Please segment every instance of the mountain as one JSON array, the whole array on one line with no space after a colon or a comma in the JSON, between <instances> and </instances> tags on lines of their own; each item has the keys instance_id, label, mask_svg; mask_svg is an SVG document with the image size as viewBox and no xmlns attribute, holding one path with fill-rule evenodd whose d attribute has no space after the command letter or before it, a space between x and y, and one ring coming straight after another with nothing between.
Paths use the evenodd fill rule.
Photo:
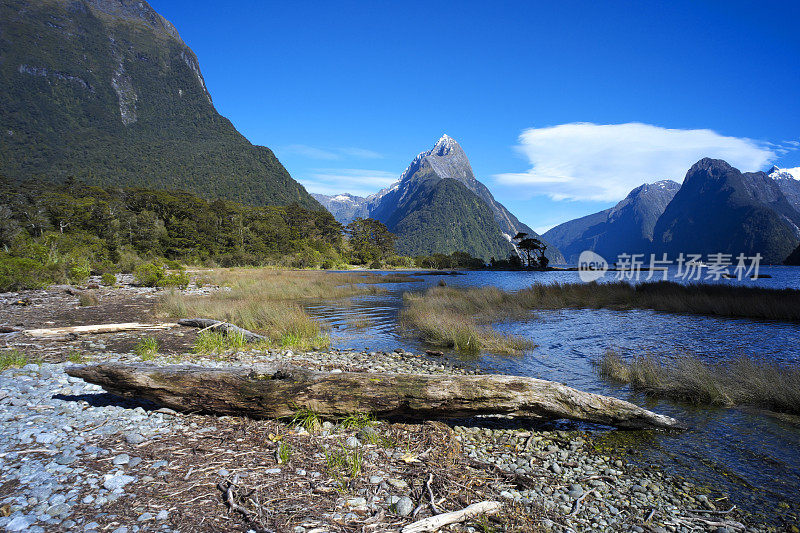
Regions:
<instances>
[{"instance_id":1,"label":"mountain","mask_svg":"<svg viewBox=\"0 0 800 533\"><path fill-rule=\"evenodd\" d=\"M71 176L88 183L109 186L127 185L188 191L209 198L225 198L257 205L298 203L306 208L322 208L288 173L269 148L251 145L214 107L195 55L171 24L142 0L0 0L0 174L17 181L33 178L60 182Z\"/></svg>"},{"instance_id":2,"label":"mountain","mask_svg":"<svg viewBox=\"0 0 800 533\"><path fill-rule=\"evenodd\" d=\"M654 251L668 253L673 260L681 253L721 253L753 255L760 252L765 263L782 263L797 246L800 241L800 214L790 204L776 182L763 172L742 173L724 161L705 158L698 162L688 171L682 186L659 219L654 228Z\"/></svg>"},{"instance_id":3,"label":"mountain","mask_svg":"<svg viewBox=\"0 0 800 533\"><path fill-rule=\"evenodd\" d=\"M796 266L800 266L800 245L784 260L783 264L787 265Z\"/></svg>"},{"instance_id":4,"label":"mountain","mask_svg":"<svg viewBox=\"0 0 800 533\"><path fill-rule=\"evenodd\" d=\"M346 193L333 196L311 193L311 196L330 212L341 224L346 225L357 218L368 218L369 214L367 204L367 198L357 196Z\"/></svg>"},{"instance_id":5,"label":"mountain","mask_svg":"<svg viewBox=\"0 0 800 533\"><path fill-rule=\"evenodd\" d=\"M511 240L519 231L540 238L532 229L522 223L501 204L495 200L488 188L476 179L467 156L459 144L447 135L443 135L431 149L416 156L396 183L365 199L367 216L382 222L398 236L397 251L410 255L464 251L486 260L505 258L515 250ZM339 200L320 200L343 224L352 211L343 204L352 200L359 203L361 198L348 195L338 195ZM552 263L564 263L563 257L555 246L549 245L546 255ZM449 200L442 195L445 191L454 195ZM485 219L485 207L491 217ZM438 181L449 181L437 187Z\"/></svg>"},{"instance_id":6,"label":"mountain","mask_svg":"<svg viewBox=\"0 0 800 533\"><path fill-rule=\"evenodd\" d=\"M632 190L627 197L612 208L561 224L546 232L543 236L558 247L570 263L576 263L581 252L590 249L612 262L621 253L644 253L650 250L653 237L653 231L657 221L681 186L673 181L665 180L649 184L644 184Z\"/></svg>"},{"instance_id":7,"label":"mountain","mask_svg":"<svg viewBox=\"0 0 800 533\"><path fill-rule=\"evenodd\" d=\"M769 177L775 181L783 193L790 204L800 213L800 167L789 169L783 169L773 166L768 173Z\"/></svg>"}]
</instances>

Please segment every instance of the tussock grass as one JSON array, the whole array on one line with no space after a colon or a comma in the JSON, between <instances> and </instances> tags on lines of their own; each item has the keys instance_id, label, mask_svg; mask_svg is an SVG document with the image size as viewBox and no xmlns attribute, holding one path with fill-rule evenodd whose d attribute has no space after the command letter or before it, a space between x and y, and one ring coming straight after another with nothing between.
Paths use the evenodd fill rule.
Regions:
<instances>
[{"instance_id":1,"label":"tussock grass","mask_svg":"<svg viewBox=\"0 0 800 533\"><path fill-rule=\"evenodd\" d=\"M218 355L240 351L247 345L246 339L242 333L238 332L233 332L225 333L208 330L199 334L195 342L193 349L193 353L206 355L210 354L214 355Z\"/></svg>"},{"instance_id":2,"label":"tussock grass","mask_svg":"<svg viewBox=\"0 0 800 533\"><path fill-rule=\"evenodd\" d=\"M729 407L740 405L749 405L782 412L800 414L800 365L787 364L754 358L742 357L719 363L706 362L691 354L683 354L669 358L646 355L626 360L617 351L609 350L595 363L598 374L603 378L631 385L633 389L651 395L664 397L700 405L711 405Z\"/></svg>"},{"instance_id":3,"label":"tussock grass","mask_svg":"<svg viewBox=\"0 0 800 533\"><path fill-rule=\"evenodd\" d=\"M0 351L0 372L10 368L21 368L28 364L29 361L27 356L22 352L15 349Z\"/></svg>"},{"instance_id":4,"label":"tussock grass","mask_svg":"<svg viewBox=\"0 0 800 533\"><path fill-rule=\"evenodd\" d=\"M134 346L133 351L143 361L153 360L158 353L159 347L157 339L150 337L144 337Z\"/></svg>"},{"instance_id":5,"label":"tussock grass","mask_svg":"<svg viewBox=\"0 0 800 533\"><path fill-rule=\"evenodd\" d=\"M383 291L374 285L388 281L385 277L373 274L349 273L330 273L315 271L287 271L267 269L219 269L204 273L203 278L206 283L225 287L224 289L207 295L187 295L174 291L167 293L160 302L159 312L162 316L174 318L198 317L222 320L264 335L270 340L266 345L299 349L324 348L330 345L330 338L323 333L324 327L305 312L300 304L304 301L318 299L334 299L366 294L376 294Z\"/></svg>"},{"instance_id":6,"label":"tussock grass","mask_svg":"<svg viewBox=\"0 0 800 533\"><path fill-rule=\"evenodd\" d=\"M83 307L90 306L94 306L99 304L99 299L96 294L92 291L87 291L80 294L79 299L79 306Z\"/></svg>"},{"instance_id":7,"label":"tussock grass","mask_svg":"<svg viewBox=\"0 0 800 533\"><path fill-rule=\"evenodd\" d=\"M752 287L729 284L681 284L673 282L660 281L642 283L634 285L625 282L597 283L555 284L550 285L538 284L514 293L508 293L504 304L511 302L518 307L529 309L590 308L631 309L637 308L668 312L789 321L800 321L800 289L776 289Z\"/></svg>"},{"instance_id":8,"label":"tussock grass","mask_svg":"<svg viewBox=\"0 0 800 533\"><path fill-rule=\"evenodd\" d=\"M433 287L420 294L409 293L404 295L405 307L401 314L401 323L404 327L418 331L424 341L432 345L450 347L466 353L485 351L497 353L516 353L530 346L530 342L514 336L504 335L485 325L499 320L529 317L532 310L572 308L645 309L667 312L788 321L800 321L800 289L770 289L721 284L682 284L661 281L633 285L623 282L609 283L539 284L512 293L493 287L456 288L444 286Z\"/></svg>"},{"instance_id":9,"label":"tussock grass","mask_svg":"<svg viewBox=\"0 0 800 533\"><path fill-rule=\"evenodd\" d=\"M504 314L518 314L522 309L514 309L501 305L507 294L493 287L483 287L471 289L457 289L446 287L434 287L421 294L409 293L404 294L405 307L401 312L400 321L403 328L416 330L427 344L452 348L459 352L467 354L477 354L483 351L495 353L517 354L521 351L535 346L531 341L515 336L500 333L480 323L490 322Z\"/></svg>"}]
</instances>

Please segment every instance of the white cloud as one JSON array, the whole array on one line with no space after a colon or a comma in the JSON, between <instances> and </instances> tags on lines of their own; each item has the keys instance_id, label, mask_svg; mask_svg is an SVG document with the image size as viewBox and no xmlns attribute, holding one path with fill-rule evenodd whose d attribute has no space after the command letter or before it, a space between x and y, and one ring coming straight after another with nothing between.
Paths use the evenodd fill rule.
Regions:
<instances>
[{"instance_id":1,"label":"white cloud","mask_svg":"<svg viewBox=\"0 0 800 533\"><path fill-rule=\"evenodd\" d=\"M728 137L707 129L689 130L671 129L640 123L601 125L589 123L570 123L551 127L526 129L520 136L518 150L530 161L531 167L527 172L498 174L494 177L501 183L523 187L533 194L545 194L556 200L618 201L626 196L630 190L643 183L666 179L682 182L687 170L696 162L704 157L723 159L743 171L759 170L777 159L777 151L764 143L745 138Z\"/></svg>"},{"instance_id":2,"label":"white cloud","mask_svg":"<svg viewBox=\"0 0 800 533\"><path fill-rule=\"evenodd\" d=\"M356 147L343 147L328 149L319 148L302 144L286 145L279 150L284 154L292 154L311 159L324 160L340 160L345 158L366 159L381 159L383 155L374 151Z\"/></svg>"},{"instance_id":3,"label":"white cloud","mask_svg":"<svg viewBox=\"0 0 800 533\"><path fill-rule=\"evenodd\" d=\"M331 195L345 192L360 196L368 196L389 185L398 179L398 173L379 170L361 169L315 169L306 177L297 180L304 185L308 191L318 193Z\"/></svg>"}]
</instances>

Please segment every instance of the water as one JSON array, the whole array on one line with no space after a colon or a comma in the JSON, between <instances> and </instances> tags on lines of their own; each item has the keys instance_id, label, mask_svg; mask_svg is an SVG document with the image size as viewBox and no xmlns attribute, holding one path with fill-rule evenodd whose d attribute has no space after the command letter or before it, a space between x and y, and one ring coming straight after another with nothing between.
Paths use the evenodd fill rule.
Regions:
<instances>
[{"instance_id":1,"label":"water","mask_svg":"<svg viewBox=\"0 0 800 533\"><path fill-rule=\"evenodd\" d=\"M797 522L800 505L800 418L749 409L701 409L666 401L657 402L634 394L626 387L615 386L596 377L591 363L610 347L631 354L651 353L668 355L687 351L711 360L723 360L739 356L754 356L787 362L800 362L800 327L789 323L662 313L645 310L624 311L573 309L535 312L526 320L496 324L499 330L529 338L538 344L521 357L483 355L468 362L486 370L558 381L583 390L619 397L682 420L692 429L682 433L646 432L633 433L603 430L603 436L612 442L620 436L634 461L705 484L711 494L729 495L732 502L767 521ZM333 347L390 351L399 347L418 352L426 348L402 332L398 324L403 292L422 290L443 280L450 286L472 286L493 285L506 290L518 290L534 283L579 282L578 272L518 272L472 271L456 276L444 275L422 276L422 282L387 284L388 294L359 297L345 300L320 302L307 306L308 313L330 324ZM722 279L717 282L777 288L800 288L800 267L762 267L761 273L772 277L743 281ZM617 273L609 271L601 281L614 281ZM668 272L669 279L675 279L675 268Z\"/></svg>"}]
</instances>

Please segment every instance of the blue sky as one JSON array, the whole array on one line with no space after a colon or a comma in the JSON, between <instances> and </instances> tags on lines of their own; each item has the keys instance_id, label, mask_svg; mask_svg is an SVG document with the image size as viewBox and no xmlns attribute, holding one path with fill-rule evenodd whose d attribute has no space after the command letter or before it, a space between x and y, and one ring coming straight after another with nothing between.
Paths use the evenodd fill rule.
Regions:
<instances>
[{"instance_id":1,"label":"blue sky","mask_svg":"<svg viewBox=\"0 0 800 533\"><path fill-rule=\"evenodd\" d=\"M230 4L203 0L151 0L153 7L175 24L184 40L197 54L215 105L251 142L271 147L292 175L312 192L373 193L397 177L417 153L430 148L444 132L458 140L470 158L476 174L513 213L537 230L611 206L637 184L668 178L681 180L686 169L701 156L723 157L744 170L764 169L774 162L783 167L800 167L800 111L800 2L677 1L551 2L380 2L269 2L242 0Z\"/></svg>"}]
</instances>

